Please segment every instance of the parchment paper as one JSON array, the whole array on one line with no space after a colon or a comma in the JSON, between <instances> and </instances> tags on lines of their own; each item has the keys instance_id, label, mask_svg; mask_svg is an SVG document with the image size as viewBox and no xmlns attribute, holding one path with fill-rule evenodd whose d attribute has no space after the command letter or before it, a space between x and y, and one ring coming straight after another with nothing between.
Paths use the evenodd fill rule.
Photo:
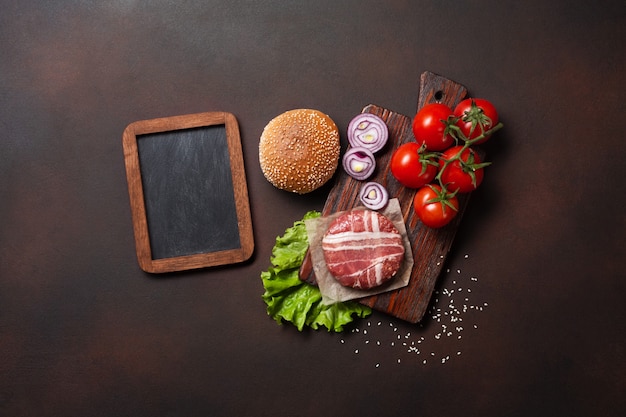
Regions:
<instances>
[{"instance_id":1,"label":"parchment paper","mask_svg":"<svg viewBox=\"0 0 626 417\"><path fill-rule=\"evenodd\" d=\"M398 199L391 199L385 209L380 212L392 222L401 234L405 249L405 258L397 274L385 284L368 290L356 289L342 286L327 269L321 244L323 237L333 220L345 212L335 213L329 216L306 220L305 224L308 237L310 255L318 286L322 295L322 303L331 304L338 302L351 300L382 293L407 286L409 282L414 261L410 244Z\"/></svg>"}]
</instances>

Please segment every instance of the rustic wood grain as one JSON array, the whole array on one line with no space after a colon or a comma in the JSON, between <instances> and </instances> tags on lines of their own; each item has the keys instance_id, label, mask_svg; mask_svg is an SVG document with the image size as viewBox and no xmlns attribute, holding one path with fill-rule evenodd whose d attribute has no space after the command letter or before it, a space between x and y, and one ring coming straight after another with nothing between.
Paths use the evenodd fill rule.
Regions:
<instances>
[{"instance_id":1,"label":"rustic wood grain","mask_svg":"<svg viewBox=\"0 0 626 417\"><path fill-rule=\"evenodd\" d=\"M411 126L412 118L375 105L370 104L361 111L379 115L386 123L389 129L389 140L387 145L377 156L377 168L370 180L379 182L386 187L391 198L399 198L413 252L414 265L409 285L404 288L360 299L360 303L409 322L416 323L422 319L428 307L436 281L441 271L468 202L468 195L459 195L460 212L451 223L440 229L434 229L424 226L416 216L412 207L412 203L416 190L408 189L397 182L391 173L389 164L393 150L402 144L415 140ZM438 102L446 104L452 107L468 95L464 86L436 74L426 72L421 75L417 109L429 103ZM323 208L322 214L327 215L340 211L348 210L360 204L358 195L362 182L353 179L341 170ZM313 271L308 269L309 261L304 261L301 276L309 282L313 282Z\"/></svg>"},{"instance_id":2,"label":"rustic wood grain","mask_svg":"<svg viewBox=\"0 0 626 417\"><path fill-rule=\"evenodd\" d=\"M123 145L137 257L140 267L145 271L151 273L163 273L242 262L250 258L254 249L254 244L249 201L238 123L234 115L224 112L208 112L202 113L139 121L130 124L123 133ZM150 241L150 231L148 225L137 140L137 136L155 133L210 126L221 125L225 126L236 211L240 242L239 248L203 253L186 255L160 259L153 259Z\"/></svg>"}]
</instances>

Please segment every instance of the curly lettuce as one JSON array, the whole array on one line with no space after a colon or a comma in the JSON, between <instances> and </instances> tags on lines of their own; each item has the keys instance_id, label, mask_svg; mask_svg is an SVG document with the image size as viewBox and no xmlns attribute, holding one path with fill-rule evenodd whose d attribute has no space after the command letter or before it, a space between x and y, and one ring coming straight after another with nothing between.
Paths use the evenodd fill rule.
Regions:
<instances>
[{"instance_id":1,"label":"curly lettuce","mask_svg":"<svg viewBox=\"0 0 626 417\"><path fill-rule=\"evenodd\" d=\"M265 291L262 297L267 306L267 312L277 323L290 322L301 331L307 326L317 330L321 327L326 327L329 332L341 332L347 324L351 323L355 318L363 318L371 315L371 308L354 301L341 302L328 305L322 303L322 295L317 287L299 279L299 270L308 249L308 241L304 220L320 217L320 213L316 211L309 211L301 220L294 222L294 225L286 230L283 236L277 237L275 245L272 250L271 265L268 270L261 273L261 277Z\"/></svg>"}]
</instances>

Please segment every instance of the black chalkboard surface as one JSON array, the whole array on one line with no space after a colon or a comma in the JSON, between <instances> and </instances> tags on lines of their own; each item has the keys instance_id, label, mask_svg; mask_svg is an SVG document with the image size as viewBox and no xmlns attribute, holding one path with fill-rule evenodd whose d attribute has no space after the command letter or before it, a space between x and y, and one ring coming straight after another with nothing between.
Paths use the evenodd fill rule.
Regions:
<instances>
[{"instance_id":1,"label":"black chalkboard surface","mask_svg":"<svg viewBox=\"0 0 626 417\"><path fill-rule=\"evenodd\" d=\"M147 272L160 273L240 262L249 258L254 248L247 188L237 121L231 113L213 112L135 122L125 128L123 142L137 253L140 267Z\"/></svg>"}]
</instances>

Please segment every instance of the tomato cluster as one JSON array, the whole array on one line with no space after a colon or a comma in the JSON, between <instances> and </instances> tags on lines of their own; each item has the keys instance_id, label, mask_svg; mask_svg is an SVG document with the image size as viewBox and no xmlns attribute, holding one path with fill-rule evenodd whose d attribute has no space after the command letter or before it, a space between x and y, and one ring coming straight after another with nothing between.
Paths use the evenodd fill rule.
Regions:
<instances>
[{"instance_id":1,"label":"tomato cluster","mask_svg":"<svg viewBox=\"0 0 626 417\"><path fill-rule=\"evenodd\" d=\"M490 163L482 161L474 146L486 142L494 132L502 127L496 109L492 103L484 99L470 98L462 101L453 109L444 104L434 103L426 105L419 110L413 119L412 128L416 142L410 142L402 145L395 150L391 159L391 173L404 186L418 190L414 198L413 207L420 220L429 227L438 228L447 225L458 213L459 205L457 194L471 192L481 184L484 175L483 170Z\"/></svg>"}]
</instances>

